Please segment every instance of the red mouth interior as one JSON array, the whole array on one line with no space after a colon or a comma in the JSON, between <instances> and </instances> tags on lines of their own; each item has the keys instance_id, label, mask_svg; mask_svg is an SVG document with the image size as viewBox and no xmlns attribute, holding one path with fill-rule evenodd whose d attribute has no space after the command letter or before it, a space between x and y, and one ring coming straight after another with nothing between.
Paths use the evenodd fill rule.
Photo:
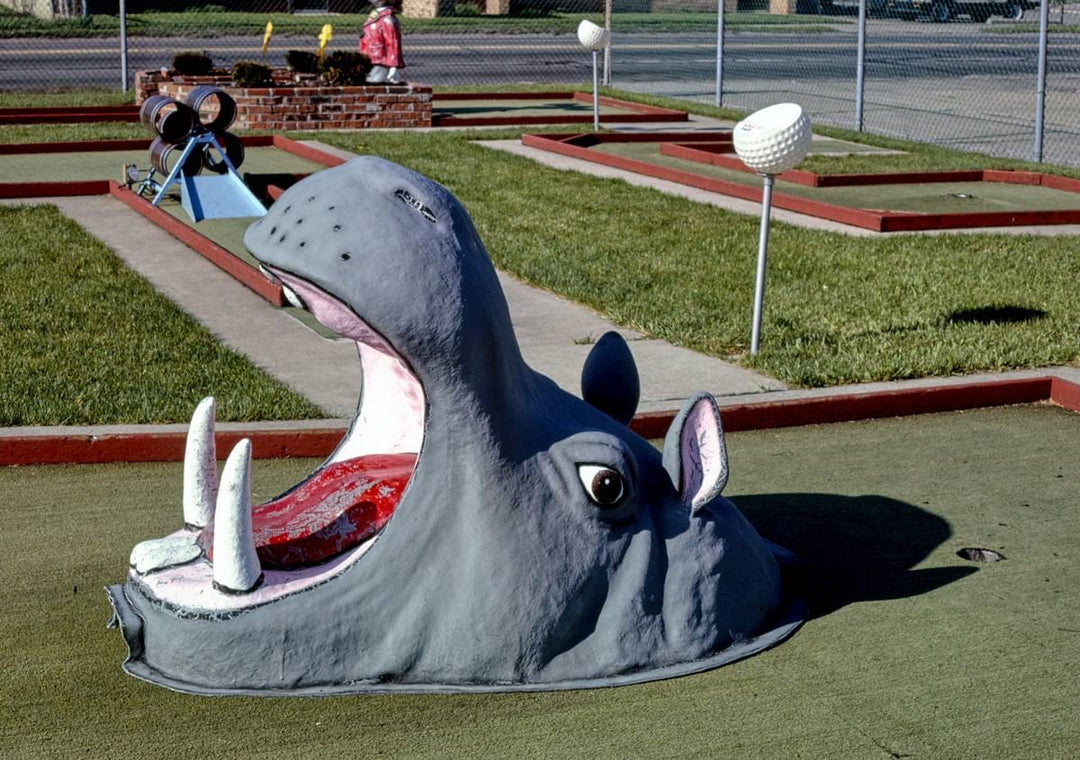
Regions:
<instances>
[{"instance_id":1,"label":"red mouth interior","mask_svg":"<svg viewBox=\"0 0 1080 760\"><path fill-rule=\"evenodd\" d=\"M415 453L367 455L330 464L286 494L252 508L253 535L259 560L264 569L288 569L322 562L360 544L377 534L390 519L412 474L417 458ZM199 539L211 561L213 543L212 526L206 526Z\"/></svg>"}]
</instances>

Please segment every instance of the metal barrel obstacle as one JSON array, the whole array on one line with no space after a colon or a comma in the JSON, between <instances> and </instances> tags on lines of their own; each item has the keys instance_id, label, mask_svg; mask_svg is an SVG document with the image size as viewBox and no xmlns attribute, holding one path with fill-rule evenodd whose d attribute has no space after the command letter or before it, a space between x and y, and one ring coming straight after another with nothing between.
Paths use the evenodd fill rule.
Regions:
<instances>
[{"instance_id":1,"label":"metal barrel obstacle","mask_svg":"<svg viewBox=\"0 0 1080 760\"><path fill-rule=\"evenodd\" d=\"M158 137L150 145L150 164L155 172L164 176L168 176L176 166L179 158L184 151L183 146L177 143L166 142L163 138ZM182 173L187 176L193 176L199 174L203 167L204 158L201 152L191 151L188 155L181 168Z\"/></svg>"},{"instance_id":2,"label":"metal barrel obstacle","mask_svg":"<svg viewBox=\"0 0 1080 760\"><path fill-rule=\"evenodd\" d=\"M173 144L184 141L195 127L197 121L196 112L186 105L164 95L154 95L144 102L140 111L140 120L145 127L166 143Z\"/></svg>"},{"instance_id":3,"label":"metal barrel obstacle","mask_svg":"<svg viewBox=\"0 0 1080 760\"><path fill-rule=\"evenodd\" d=\"M212 85L200 85L193 88L185 99L184 104L192 110L196 115L198 123L205 129L216 132L223 132L229 128L235 120L237 112L235 100L219 88Z\"/></svg>"},{"instance_id":4,"label":"metal barrel obstacle","mask_svg":"<svg viewBox=\"0 0 1080 760\"><path fill-rule=\"evenodd\" d=\"M245 151L241 139L237 136L230 132L222 132L216 134L218 145L224 149L223 157L229 159L225 161L221 155L215 156L213 151L208 147L202 152L201 161L203 167L212 172L219 174L227 173L230 163L234 168L240 166L245 158Z\"/></svg>"},{"instance_id":5,"label":"metal barrel obstacle","mask_svg":"<svg viewBox=\"0 0 1080 760\"><path fill-rule=\"evenodd\" d=\"M140 113L142 123L156 136L150 147L150 169L140 183L136 167L124 166L124 176L129 185L137 183L138 194L154 193L152 204L157 207L171 185L180 184L182 206L195 222L210 218L227 218L263 216L267 211L236 172L246 157L242 139L227 131L237 117L236 101L220 88L203 84L192 89L183 102L159 94L145 100ZM214 176L198 177L204 167Z\"/></svg>"}]
</instances>

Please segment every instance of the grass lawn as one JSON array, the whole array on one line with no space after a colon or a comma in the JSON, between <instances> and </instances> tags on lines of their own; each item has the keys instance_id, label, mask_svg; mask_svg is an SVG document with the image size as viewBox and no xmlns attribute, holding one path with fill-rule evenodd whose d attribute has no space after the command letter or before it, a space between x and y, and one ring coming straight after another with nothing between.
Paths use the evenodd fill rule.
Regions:
<instances>
[{"instance_id":1,"label":"grass lawn","mask_svg":"<svg viewBox=\"0 0 1080 760\"><path fill-rule=\"evenodd\" d=\"M558 171L472 143L477 139L516 138L521 130L421 132L320 133L320 138L351 151L380 154L430 176L453 189L472 214L496 265L531 283L589 305L622 324L710 354L731 358L793 384L813 386L1080 362L1080 258L1076 238L977 234L860 238L773 224L762 351L755 359L747 356L758 225L757 218L734 214L617 181ZM909 151L904 155L820 157L820 170L886 170L1034 165L864 135L863 141ZM140 125L107 125L0 127L0 141L142 135ZM681 102L629 96L636 100L667 105ZM832 137L851 137L850 131L821 129Z\"/></svg>"},{"instance_id":2,"label":"grass lawn","mask_svg":"<svg viewBox=\"0 0 1080 760\"><path fill-rule=\"evenodd\" d=\"M325 135L323 139L353 151L383 155L437 179L455 192L470 211L497 265L525 280L591 306L620 323L714 355L733 357L793 384L824 385L1076 362L1080 357L1080 292L1072 285L1080 279L1080 260L1074 239L994 235L899 236L879 239L858 238L778 224L773 226L762 351L754 360L743 355L748 345L758 220L611 180L548 168L469 143L467 134L438 132L420 135L379 133ZM1029 314L1021 321L996 320L997 315Z\"/></svg>"},{"instance_id":3,"label":"grass lawn","mask_svg":"<svg viewBox=\"0 0 1080 760\"><path fill-rule=\"evenodd\" d=\"M726 491L764 534L799 552L812 619L792 639L758 656L700 675L624 688L559 693L266 699L186 697L138 681L120 672L124 649L119 633L104 629L110 612L101 587L123 580L134 543L176 529L181 518L179 464L0 468L3 529L0 533L0 638L5 656L0 676L0 754L7 758L401 757L780 758L1069 758L1080 743L1080 719L1076 707L1080 662L1075 655L1080 615L1080 513L1075 507L1078 470L1061 454L1080 447L1080 417L1046 405L729 435L733 476ZM254 461L255 498L267 498L304 475L313 461ZM982 566L959 559L955 551L968 546L991 548L1007 556L1004 562Z\"/></svg>"},{"instance_id":4,"label":"grass lawn","mask_svg":"<svg viewBox=\"0 0 1080 760\"><path fill-rule=\"evenodd\" d=\"M288 36L317 36L324 23L331 23L336 34L359 34L367 13L340 15L222 12L193 9L182 13L156 12L127 14L128 35L165 36L206 35L262 35L269 20L274 24L274 39ZM399 16L404 34L454 33L459 34L502 34L535 33L573 34L582 19L603 23L602 14L552 12L540 15L486 16L472 14L437 18ZM0 37L80 37L117 35L119 31L118 16L94 15L87 18L48 20L0 9ZM660 32L665 33L716 32L717 13L669 11L644 13L636 12L618 13L613 16L612 28L618 32ZM771 31L796 30L800 32L820 31L852 21L816 16L773 15L766 13L733 13L725 15L725 27L732 31L767 28Z\"/></svg>"},{"instance_id":5,"label":"grass lawn","mask_svg":"<svg viewBox=\"0 0 1080 760\"><path fill-rule=\"evenodd\" d=\"M0 326L0 356L0 426L35 425L137 423L185 421L202 396L216 396L219 420L320 418L322 411L269 376L245 358L222 346L210 333L127 268L113 253L53 207L0 207Z\"/></svg>"}]
</instances>

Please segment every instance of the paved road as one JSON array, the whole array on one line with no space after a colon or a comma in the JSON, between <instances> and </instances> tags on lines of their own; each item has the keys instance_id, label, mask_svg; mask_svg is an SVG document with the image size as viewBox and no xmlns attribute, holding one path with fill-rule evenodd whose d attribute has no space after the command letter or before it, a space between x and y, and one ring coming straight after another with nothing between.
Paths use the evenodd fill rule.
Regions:
<instances>
[{"instance_id":1,"label":"paved road","mask_svg":"<svg viewBox=\"0 0 1080 760\"><path fill-rule=\"evenodd\" d=\"M1031 156L1035 102L1036 38L1031 34L988 34L983 25L960 21L946 25L874 19L868 27L865 127L872 131L1025 158ZM800 101L818 121L851 127L854 116L855 26L840 22L829 32L814 34L762 32L729 34L725 41L725 104L751 110L784 98ZM589 60L570 35L416 35L404 40L410 78L438 85L584 81L590 77ZM711 101L714 93L715 38L707 34L616 34L613 43L613 82L618 86L644 92ZM96 39L0 39L0 90L39 86L117 85L120 81L118 41ZM1080 165L1080 128L1074 115L1080 111L1080 35L1052 35L1048 72L1046 160ZM182 48L206 50L218 63L263 58L253 37L183 40ZM178 47L177 38L131 38L128 63L131 71L164 65ZM268 56L268 62L278 64L289 43L278 39L279 48ZM351 47L351 39L338 39L341 48Z\"/></svg>"}]
</instances>

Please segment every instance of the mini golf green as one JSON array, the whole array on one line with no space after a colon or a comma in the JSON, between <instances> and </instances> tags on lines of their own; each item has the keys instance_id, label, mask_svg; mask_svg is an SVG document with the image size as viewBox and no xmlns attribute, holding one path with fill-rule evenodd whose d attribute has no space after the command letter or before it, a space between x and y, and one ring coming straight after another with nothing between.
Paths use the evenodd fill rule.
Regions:
<instances>
[{"instance_id":1,"label":"mini golf green","mask_svg":"<svg viewBox=\"0 0 1080 760\"><path fill-rule=\"evenodd\" d=\"M485 126L508 125L585 123L593 121L593 102L591 93L575 92L555 92L543 93L510 92L489 94L473 93L440 93L433 97L433 126ZM688 117L684 111L645 105L602 95L599 99L600 116L609 123L672 121L686 122Z\"/></svg>"},{"instance_id":2,"label":"mini golf green","mask_svg":"<svg viewBox=\"0 0 1080 760\"><path fill-rule=\"evenodd\" d=\"M774 191L851 208L936 214L944 213L1070 210L1080 208L1080 197L1077 193L1034 185L1009 184L997 182L932 182L913 184L886 184L832 187L810 187L777 179ZM638 142L634 143L603 143L589 148L592 150L752 187L760 187L761 179L755 175L698 162L661 154L659 142ZM821 146L816 141L810 155L816 154L823 147L828 151L831 146Z\"/></svg>"},{"instance_id":3,"label":"mini golf green","mask_svg":"<svg viewBox=\"0 0 1080 760\"><path fill-rule=\"evenodd\" d=\"M727 491L763 533L799 553L813 618L789 641L756 657L701 675L617 689L508 695L354 697L319 699L203 698L177 695L122 674L123 640L103 627L110 613L101 586L122 580L133 544L179 526L181 467L177 464L0 468L0 553L0 638L5 656L0 678L0 756L15 758L66 757L431 757L1070 758L1080 744L1078 637L1080 633L1080 512L1077 507L1080 416L1045 404L729 435L732 478ZM256 460L252 477L256 498L267 498L304 476L314 461ZM975 564L956 556L963 547L989 547L1007 558L994 564Z\"/></svg>"},{"instance_id":4,"label":"mini golf green","mask_svg":"<svg viewBox=\"0 0 1080 760\"><path fill-rule=\"evenodd\" d=\"M484 100L454 101L435 102L433 109L436 116L475 117L515 116L524 119L539 116L587 116L591 118L593 111L591 102L561 99L551 99L539 96L530 100L502 100L495 98ZM601 104L600 115L628 114L634 112L627 109Z\"/></svg>"},{"instance_id":5,"label":"mini golf green","mask_svg":"<svg viewBox=\"0 0 1080 760\"><path fill-rule=\"evenodd\" d=\"M110 180L121 181L123 164L134 164L144 171L150 168L149 150L110 150L106 151L83 151L68 153L41 152L29 154L0 155L0 182L69 182L91 180ZM244 163L239 168L239 173L310 173L326 167L275 147L246 147Z\"/></svg>"}]
</instances>

